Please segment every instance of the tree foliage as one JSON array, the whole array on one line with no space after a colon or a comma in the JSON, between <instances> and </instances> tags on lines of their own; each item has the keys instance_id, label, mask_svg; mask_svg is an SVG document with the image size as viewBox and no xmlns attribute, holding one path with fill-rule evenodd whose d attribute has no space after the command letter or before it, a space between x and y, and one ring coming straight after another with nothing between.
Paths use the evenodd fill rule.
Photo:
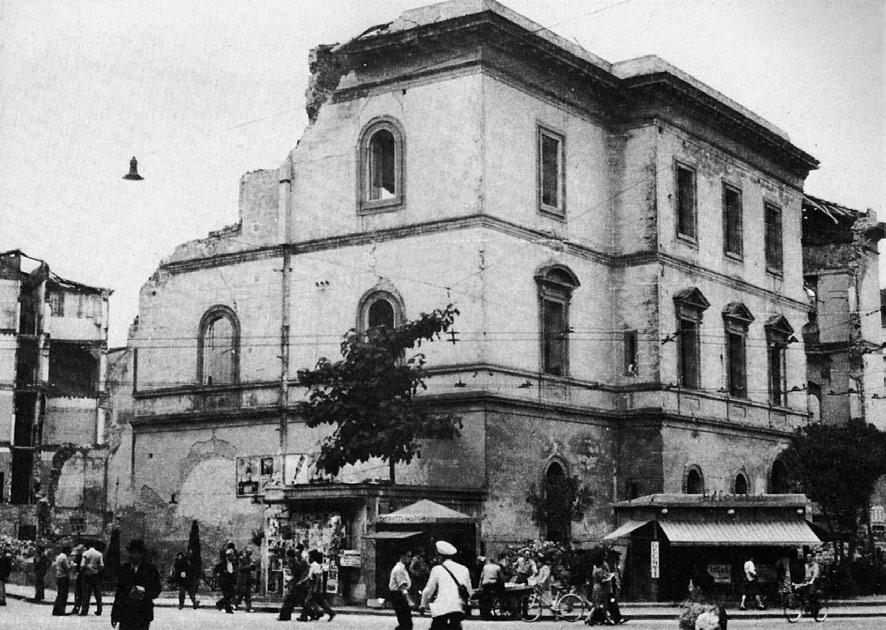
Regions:
<instances>
[{"instance_id":1,"label":"tree foliage","mask_svg":"<svg viewBox=\"0 0 886 630\"><path fill-rule=\"evenodd\" d=\"M845 533L853 542L861 524L866 523L870 497L878 478L886 473L886 435L875 427L855 419L846 425L811 424L796 431L783 457L793 483L821 508L823 515L832 531Z\"/></svg>"},{"instance_id":2,"label":"tree foliage","mask_svg":"<svg viewBox=\"0 0 886 630\"><path fill-rule=\"evenodd\" d=\"M381 326L362 333L352 329L345 334L340 349L342 358L334 362L324 357L319 360L314 369L298 371L299 382L308 388L307 399L297 405L297 411L310 427L330 425L336 428L323 442L316 467L330 475L336 475L344 466L377 458L389 462L392 482L394 464L410 462L420 454L419 438L455 438L461 428L461 419L451 414L437 414L415 399L418 393L426 389L425 355L420 352L406 358L408 352L437 339L452 326L458 310L449 305L391 329Z\"/></svg>"},{"instance_id":3,"label":"tree foliage","mask_svg":"<svg viewBox=\"0 0 886 630\"><path fill-rule=\"evenodd\" d=\"M593 493L588 487L584 486L576 476L564 476L550 479L543 484L543 490L539 493L532 487L527 495L527 501L532 507L532 519L536 524L549 526L553 523L567 523L571 521L579 522L589 507L593 505ZM558 532L566 533L569 528L557 528ZM549 537L556 539L549 532ZM559 539L555 542L565 542Z\"/></svg>"}]
</instances>

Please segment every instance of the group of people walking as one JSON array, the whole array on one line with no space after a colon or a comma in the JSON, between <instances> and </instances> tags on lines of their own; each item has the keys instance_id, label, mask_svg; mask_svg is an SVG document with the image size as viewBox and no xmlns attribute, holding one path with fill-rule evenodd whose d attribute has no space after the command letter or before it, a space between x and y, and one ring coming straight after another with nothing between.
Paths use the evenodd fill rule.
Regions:
<instances>
[{"instance_id":1,"label":"group of people walking","mask_svg":"<svg viewBox=\"0 0 886 630\"><path fill-rule=\"evenodd\" d=\"M231 614L243 604L245 612L252 612L252 598L258 565L253 558L252 548L247 547L238 551L234 542L230 542L221 550L219 562L213 567L213 575L221 595L220 599L216 601L216 608ZM198 608L199 604L195 597L196 590L203 573L188 573L188 566L193 572L193 560L190 566L187 559L183 557L180 563L182 570L189 578L179 588L179 608L183 608L185 591L189 594L194 608Z\"/></svg>"},{"instance_id":2,"label":"group of people walking","mask_svg":"<svg viewBox=\"0 0 886 630\"><path fill-rule=\"evenodd\" d=\"M277 619L283 621L291 620L292 611L297 607L301 605L301 613L297 620L302 621L316 620L327 614L327 621L331 621L336 614L329 605L326 599L326 590L324 582L323 553L316 549L308 551L300 543L296 547L287 551L287 572L288 579L285 585L284 599Z\"/></svg>"},{"instance_id":3,"label":"group of people walking","mask_svg":"<svg viewBox=\"0 0 886 630\"><path fill-rule=\"evenodd\" d=\"M102 615L102 598L101 583L104 567L103 553L97 548L98 544L90 544L88 548L81 544L72 549L67 545L62 547L54 562L57 594L52 613L55 617L69 614L85 616L89 613L91 601L95 600L95 615ZM37 576L35 588L35 599L42 599L45 581L45 552L40 552L35 560L35 572ZM68 595L72 590L74 597L74 606L70 613L66 612Z\"/></svg>"}]
</instances>

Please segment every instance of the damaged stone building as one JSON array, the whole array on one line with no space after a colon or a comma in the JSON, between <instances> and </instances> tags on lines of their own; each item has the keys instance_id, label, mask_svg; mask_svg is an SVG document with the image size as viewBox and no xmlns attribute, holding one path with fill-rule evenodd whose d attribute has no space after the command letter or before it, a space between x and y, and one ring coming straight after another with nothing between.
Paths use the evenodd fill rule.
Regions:
<instances>
[{"instance_id":1,"label":"damaged stone building","mask_svg":"<svg viewBox=\"0 0 886 630\"><path fill-rule=\"evenodd\" d=\"M47 263L15 250L0 254L0 533L32 540L37 537L68 538L79 536L102 536L105 525L105 442L106 402L103 398L109 291L62 278L51 271Z\"/></svg>"},{"instance_id":2,"label":"damaged stone building","mask_svg":"<svg viewBox=\"0 0 886 630\"><path fill-rule=\"evenodd\" d=\"M875 212L865 213L806 194L803 201L803 261L804 279L812 307L809 322L802 328L806 350L810 400L810 409L815 417L825 423L844 424L851 419L860 419L886 430L886 419L881 412L879 399L885 395L883 373L878 242L886 236L886 224L878 221Z\"/></svg>"},{"instance_id":3,"label":"damaged stone building","mask_svg":"<svg viewBox=\"0 0 886 630\"><path fill-rule=\"evenodd\" d=\"M333 589L349 602L383 595L392 544L426 545L433 535L450 532L465 554L494 553L509 543L542 536L594 544L615 527L613 504L646 496L739 496L784 492L784 471L778 457L793 429L809 421L802 328L810 311L803 283L801 235L804 179L818 163L778 128L657 56L610 63L491 0L472 0L411 10L340 45L318 47L312 54L308 128L279 168L248 173L240 181L239 223L177 247L143 287L128 355L131 386L118 388L132 408L130 518L120 526L173 553L185 543L191 519L200 520L209 547L226 539L262 545L264 590L280 594L280 550L299 539L342 558ZM346 469L334 480L322 480L311 467L325 432L306 428L292 409L304 392L295 371L337 354L342 334L351 328L396 324L449 303L460 309L452 341L423 346L432 376L422 397L463 419L462 435L452 442L426 441L420 460L397 468L396 483L388 483L386 465L375 461ZM529 500L566 477L576 478L585 502L575 522L535 520ZM638 563L633 593L649 593ZM662 562L662 584L677 570ZM781 507L796 513L796 494Z\"/></svg>"}]
</instances>

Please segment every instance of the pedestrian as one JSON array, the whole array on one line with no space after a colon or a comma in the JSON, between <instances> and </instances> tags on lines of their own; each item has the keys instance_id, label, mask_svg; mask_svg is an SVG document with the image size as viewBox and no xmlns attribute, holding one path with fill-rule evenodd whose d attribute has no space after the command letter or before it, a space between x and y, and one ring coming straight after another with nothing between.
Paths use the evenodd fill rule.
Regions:
<instances>
[{"instance_id":1,"label":"pedestrian","mask_svg":"<svg viewBox=\"0 0 886 630\"><path fill-rule=\"evenodd\" d=\"M605 584L606 580L607 574L603 567L603 559L601 555L597 555L592 559L593 567L591 574L592 589L591 590L591 610L586 622L589 626L598 623L604 624L609 621L607 611L607 588Z\"/></svg>"},{"instance_id":2,"label":"pedestrian","mask_svg":"<svg viewBox=\"0 0 886 630\"><path fill-rule=\"evenodd\" d=\"M0 606L6 606L6 583L8 580L12 571L12 558L11 554L7 548L0 548Z\"/></svg>"},{"instance_id":3,"label":"pedestrian","mask_svg":"<svg viewBox=\"0 0 886 630\"><path fill-rule=\"evenodd\" d=\"M479 582L480 587L479 604L480 615L482 619L487 619L491 618L492 605L497 598L501 605L504 600L505 587L501 564L496 562L490 555L484 564L481 570Z\"/></svg>"},{"instance_id":4,"label":"pedestrian","mask_svg":"<svg viewBox=\"0 0 886 630\"><path fill-rule=\"evenodd\" d=\"M85 549L82 544L77 544L72 551L70 566L70 585L73 590L74 600L74 607L70 614L79 614L82 605L84 584L82 569L82 556Z\"/></svg>"},{"instance_id":5,"label":"pedestrian","mask_svg":"<svg viewBox=\"0 0 886 630\"><path fill-rule=\"evenodd\" d=\"M70 563L69 556L72 548L68 545L63 545L54 562L57 593L52 612L52 616L63 616L67 614L65 611L67 605L67 601L70 585Z\"/></svg>"},{"instance_id":6,"label":"pedestrian","mask_svg":"<svg viewBox=\"0 0 886 630\"><path fill-rule=\"evenodd\" d=\"M515 569L515 582L518 584L529 584L530 580L534 580L538 573L538 568L536 563L532 556L532 550L526 547L516 561Z\"/></svg>"},{"instance_id":7,"label":"pedestrian","mask_svg":"<svg viewBox=\"0 0 886 630\"><path fill-rule=\"evenodd\" d=\"M127 547L128 561L120 567L116 591L111 613L111 626L116 629L118 622L121 630L148 630L153 619L153 600L161 593L161 584L158 570L146 559L147 552L143 540L133 539Z\"/></svg>"},{"instance_id":8,"label":"pedestrian","mask_svg":"<svg viewBox=\"0 0 886 630\"><path fill-rule=\"evenodd\" d=\"M620 624L627 623L628 619L622 615L618 602L618 598L621 584L620 579L619 561L620 557L617 551L613 550L608 554L603 566L608 578L607 608L607 615L612 624Z\"/></svg>"},{"instance_id":9,"label":"pedestrian","mask_svg":"<svg viewBox=\"0 0 886 630\"><path fill-rule=\"evenodd\" d=\"M242 601L245 605L245 612L252 612L252 592L254 581L254 574L258 567L252 557L252 550L249 548L245 548L238 561L239 575L237 585L237 590L235 606L239 606Z\"/></svg>"},{"instance_id":10,"label":"pedestrian","mask_svg":"<svg viewBox=\"0 0 886 630\"><path fill-rule=\"evenodd\" d=\"M188 594L195 608L198 606L195 597L197 581L194 580L191 567L192 562L190 557L186 558L184 554L180 552L175 555L168 582L177 590L178 594L179 610L184 609L185 599L185 595ZM188 550L189 557L192 552Z\"/></svg>"},{"instance_id":11,"label":"pedestrian","mask_svg":"<svg viewBox=\"0 0 886 630\"><path fill-rule=\"evenodd\" d=\"M413 600L420 601L422 592L427 582L430 572L430 567L427 562L425 548L419 547L413 555L408 568L412 582L412 590Z\"/></svg>"},{"instance_id":12,"label":"pedestrian","mask_svg":"<svg viewBox=\"0 0 886 630\"><path fill-rule=\"evenodd\" d=\"M303 546L299 543L294 549L290 548L286 551L287 563L287 570L284 575L288 573L289 580L284 584L285 593L279 614L277 619L281 621L291 621L291 615L295 607L303 605L309 567L302 557Z\"/></svg>"},{"instance_id":13,"label":"pedestrian","mask_svg":"<svg viewBox=\"0 0 886 630\"><path fill-rule=\"evenodd\" d=\"M455 562L452 558L458 550L447 541L437 541L435 546L438 556L443 560L431 569L427 585L422 593L421 609L430 609L432 620L430 629L453 628L459 630L463 627L461 622L464 616L471 589L470 575L467 567Z\"/></svg>"},{"instance_id":14,"label":"pedestrian","mask_svg":"<svg viewBox=\"0 0 886 630\"><path fill-rule=\"evenodd\" d=\"M233 600L235 595L235 591L237 576L237 565L235 549L231 547L227 547L224 552L224 557L215 567L213 572L215 576L218 587L221 593L221 597L216 603L216 608L220 611L223 607L226 613L233 614Z\"/></svg>"},{"instance_id":15,"label":"pedestrian","mask_svg":"<svg viewBox=\"0 0 886 630\"><path fill-rule=\"evenodd\" d=\"M94 597L96 602L96 616L101 615L102 609L101 577L104 570L103 557L101 551L97 550L94 544L90 544L89 548L84 551L82 555L81 565L82 581L82 589L80 615L84 616L88 615L91 597Z\"/></svg>"},{"instance_id":16,"label":"pedestrian","mask_svg":"<svg viewBox=\"0 0 886 630\"><path fill-rule=\"evenodd\" d=\"M742 594L739 609L746 610L746 601L748 597L752 597L756 599L758 609L762 610L766 609L759 594L759 586L756 568L755 567L753 556L749 555L743 567L744 577L743 575Z\"/></svg>"},{"instance_id":17,"label":"pedestrian","mask_svg":"<svg viewBox=\"0 0 886 630\"><path fill-rule=\"evenodd\" d=\"M34 601L39 602L43 601L45 596L45 576L52 563L49 548L38 547L34 559L34 570L35 590Z\"/></svg>"},{"instance_id":18,"label":"pedestrian","mask_svg":"<svg viewBox=\"0 0 886 630\"><path fill-rule=\"evenodd\" d=\"M411 614L411 608L415 605L410 595L411 579L407 568L411 561L411 551L405 550L399 554L399 559L390 572L389 581L389 596L397 618L398 624L395 630L412 630L413 626Z\"/></svg>"},{"instance_id":19,"label":"pedestrian","mask_svg":"<svg viewBox=\"0 0 886 630\"><path fill-rule=\"evenodd\" d=\"M328 616L327 621L332 621L336 614L327 603L324 589L322 564L323 558L322 554L319 550L313 549L309 554L309 567L307 583L308 589L301 616L299 618L300 621L307 621L309 612L315 606L323 610Z\"/></svg>"}]
</instances>

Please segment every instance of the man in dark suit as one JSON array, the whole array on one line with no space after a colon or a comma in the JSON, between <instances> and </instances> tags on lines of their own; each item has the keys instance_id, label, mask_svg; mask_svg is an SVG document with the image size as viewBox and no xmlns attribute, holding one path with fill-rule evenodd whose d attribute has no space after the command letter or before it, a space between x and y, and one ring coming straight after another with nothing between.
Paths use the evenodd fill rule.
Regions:
<instances>
[{"instance_id":1,"label":"man in dark suit","mask_svg":"<svg viewBox=\"0 0 886 630\"><path fill-rule=\"evenodd\" d=\"M158 570L145 559L146 549L143 540L133 539L126 548L130 559L121 567L111 616L111 626L116 629L118 622L121 630L148 630L153 617L153 599L160 595L161 585Z\"/></svg>"}]
</instances>

